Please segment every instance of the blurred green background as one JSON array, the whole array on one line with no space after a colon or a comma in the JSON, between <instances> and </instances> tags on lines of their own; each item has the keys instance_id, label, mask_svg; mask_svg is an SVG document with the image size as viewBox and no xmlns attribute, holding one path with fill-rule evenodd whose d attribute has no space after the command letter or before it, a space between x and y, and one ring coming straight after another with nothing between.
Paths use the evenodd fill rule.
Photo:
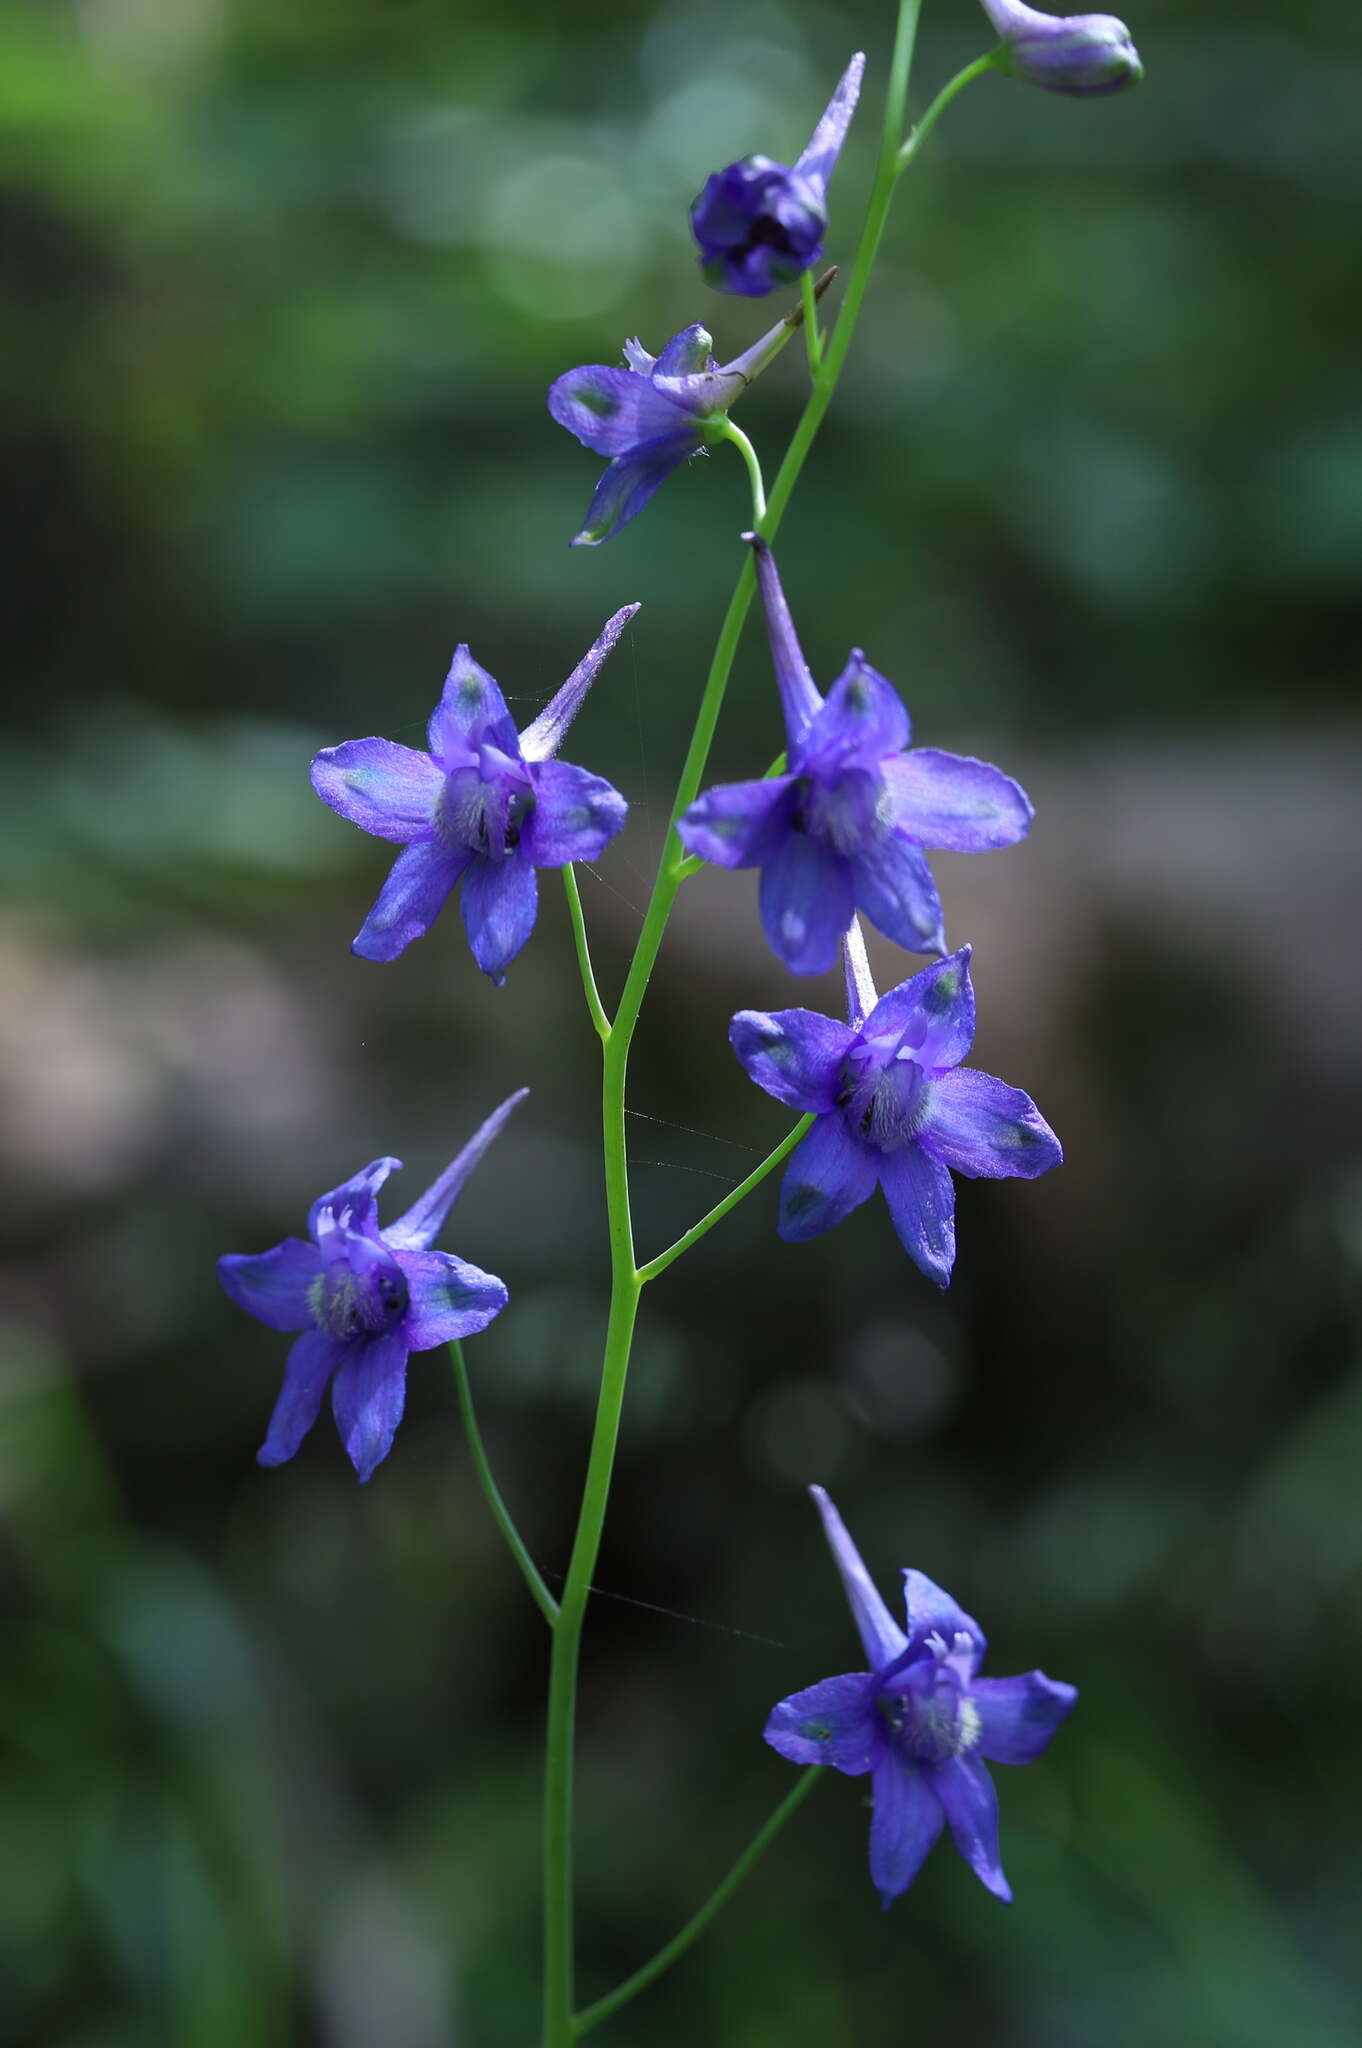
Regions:
<instances>
[{"instance_id":1,"label":"blurred green background","mask_svg":"<svg viewBox=\"0 0 1362 2048\"><path fill-rule=\"evenodd\" d=\"M445 1242L509 1279L512 1309L468 1351L495 1463L547 1574L565 1565L604 1311L594 1063L556 888L505 993L474 972L453 915L391 969L347 954L387 860L310 796L310 751L361 732L415 741L461 637L529 713L621 602L644 601L573 739L633 800L630 829L584 886L604 984L616 989L748 510L728 451L692 465L608 548L568 553L600 465L547 420L549 379L703 316L727 358L774 315L699 286L684 211L706 171L754 147L789 158L853 47L871 52L871 103L839 172L829 256L846 258L864 198L890 28L888 4L467 5L467 0L17 0L0 21L0 199L12 292L3 339L10 707L0 814L3 1658L0 1680L0 2041L54 2048L523 2048L536 2025L537 1791L546 1645L473 1484L442 1357L418 1359L395 1453L361 1491L325 1418L290 1468L254 1467L284 1348L217 1293L212 1260L294 1232L313 1194L390 1149L414 1193L512 1086L535 1090L457 1211ZM854 1637L803 1484L828 1483L883 1585L913 1561L984 1619L996 1673L1042 1665L1083 1687L1083 1707L1042 1766L1001 1776L1010 1913L944 1848L889 1916L869 1888L861 1785L824 1785L702 1948L599 2039L734 2048L891 2048L947 2030L961 2048L1342 2048L1358 2040L1362 1669L1358 827L1362 402L1356 348L1362 54L1345 0L1139 0L1140 92L1076 105L990 77L953 109L904 188L843 391L784 529L781 564L815 672L828 682L854 641L905 690L922 740L999 759L1037 801L1034 839L984 862L938 861L952 937L977 943L981 1064L1032 1090L1068 1145L1065 1170L1038 1184L962 1185L958 1278L939 1299L900 1254L881 1204L800 1251L779 1245L766 1190L649 1295L583 1682L580 1809L583 1991L601 1993L686 1917L791 1782L758 1735L776 1697L855 1662ZM787 1125L726 1050L730 1011L792 1000L759 940L750 875L689 884L644 1020L633 1077L638 1238L651 1254L748 1170ZM769 661L749 630L714 761L721 775L759 773L777 746ZM971 0L931 0L920 45L918 102L988 39ZM802 395L792 348L741 414L772 467Z\"/></svg>"}]
</instances>

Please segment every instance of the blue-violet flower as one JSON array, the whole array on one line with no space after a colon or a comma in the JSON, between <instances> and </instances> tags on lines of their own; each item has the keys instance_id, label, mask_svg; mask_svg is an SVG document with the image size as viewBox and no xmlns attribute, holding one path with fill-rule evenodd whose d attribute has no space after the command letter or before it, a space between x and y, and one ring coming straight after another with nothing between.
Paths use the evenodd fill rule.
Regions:
<instances>
[{"instance_id":1,"label":"blue-violet flower","mask_svg":"<svg viewBox=\"0 0 1362 2048\"><path fill-rule=\"evenodd\" d=\"M817 1119L790 1156L782 1182L778 1229L786 1242L801 1243L833 1228L882 1186L899 1240L922 1272L944 1289L949 1282L955 1254L953 1171L970 1178L1037 1177L1062 1161L1062 1147L1028 1095L983 1072L959 1066L974 1037L975 1007L967 948L930 965L877 1000L858 924L845 936L849 1024L805 1009L737 1013L730 1026L730 1042L750 1078L778 1100Z\"/></svg>"},{"instance_id":2,"label":"blue-violet flower","mask_svg":"<svg viewBox=\"0 0 1362 2048\"><path fill-rule=\"evenodd\" d=\"M627 802L605 779L553 758L593 682L638 604L618 610L545 709L519 734L497 682L459 645L428 727L429 754L374 736L319 751L310 768L313 788L332 809L365 832L405 846L351 947L362 958L389 963L430 927L458 881L464 882L460 909L476 964L499 986L533 929L537 908L536 869L594 860L625 823Z\"/></svg>"},{"instance_id":3,"label":"blue-violet flower","mask_svg":"<svg viewBox=\"0 0 1362 2048\"><path fill-rule=\"evenodd\" d=\"M718 290L757 298L793 281L820 260L827 223L827 188L858 101L865 60L859 52L851 61L804 151L791 168L754 153L710 176L691 208L691 227L700 250L702 275Z\"/></svg>"},{"instance_id":4,"label":"blue-violet flower","mask_svg":"<svg viewBox=\"0 0 1362 2048\"><path fill-rule=\"evenodd\" d=\"M1010 845L1027 834L1033 809L1018 784L991 765L943 751L908 748L911 725L896 690L856 650L825 701L804 662L769 547L751 535L788 736L788 772L761 780L719 786L702 793L679 821L679 833L689 850L725 868L761 867L760 910L768 943L792 973L809 975L830 969L856 907L888 938L912 951L944 952L942 908L922 847L977 852Z\"/></svg>"},{"instance_id":5,"label":"blue-violet flower","mask_svg":"<svg viewBox=\"0 0 1362 2048\"><path fill-rule=\"evenodd\" d=\"M1018 1766L1038 1759L1077 1700L1076 1688L1036 1672L993 1680L976 1675L987 1644L980 1628L940 1587L916 1569L904 1569L907 1631L894 1622L826 1491L814 1485L814 1496L871 1670L829 1678L778 1703L765 1727L765 1740L792 1763L830 1766L850 1776L871 1775L873 1796L869 1851L870 1872L885 1909L910 1886L945 1825L960 1853L988 1890L1007 1903L1012 1897L999 1857L997 1795L985 1761Z\"/></svg>"},{"instance_id":6,"label":"blue-violet flower","mask_svg":"<svg viewBox=\"0 0 1362 2048\"><path fill-rule=\"evenodd\" d=\"M547 402L552 418L592 451L611 458L594 492L584 525L569 545L598 546L635 518L671 473L710 443L725 437L727 411L803 323L803 307L798 305L757 342L727 365L719 366L711 353L711 335L697 322L673 336L655 359L636 338L623 345L627 366L585 365L567 372L551 385Z\"/></svg>"},{"instance_id":7,"label":"blue-violet flower","mask_svg":"<svg viewBox=\"0 0 1362 2048\"><path fill-rule=\"evenodd\" d=\"M1003 43L998 67L1027 83L1067 96L1091 97L1111 95L1141 81L1143 66L1126 24L1113 16L1101 14L1062 16L1041 12L1018 0L982 0L984 10Z\"/></svg>"},{"instance_id":8,"label":"blue-violet flower","mask_svg":"<svg viewBox=\"0 0 1362 2048\"><path fill-rule=\"evenodd\" d=\"M416 1204L384 1230L378 1226L376 1193L400 1160L382 1157L311 1205L308 1240L289 1238L261 1255L224 1255L217 1264L222 1287L236 1304L278 1332L299 1333L287 1357L283 1384L257 1461L267 1467L291 1460L316 1419L328 1382L338 1433L362 1483L367 1481L390 1448L404 1409L407 1357L481 1331L505 1306L509 1295L502 1280L451 1254L430 1249L466 1181L526 1091L521 1089L498 1107Z\"/></svg>"}]
</instances>

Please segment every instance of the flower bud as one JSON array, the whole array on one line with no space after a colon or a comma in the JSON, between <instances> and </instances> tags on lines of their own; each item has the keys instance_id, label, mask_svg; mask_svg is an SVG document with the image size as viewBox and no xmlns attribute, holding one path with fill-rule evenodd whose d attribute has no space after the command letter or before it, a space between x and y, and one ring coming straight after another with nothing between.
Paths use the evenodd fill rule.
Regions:
<instances>
[{"instance_id":1,"label":"flower bud","mask_svg":"<svg viewBox=\"0 0 1362 2048\"><path fill-rule=\"evenodd\" d=\"M1089 97L1109 95L1141 81L1144 69L1126 25L1114 16L1098 14L1059 16L1042 13L1016 0L983 0L984 9L1004 44L999 67L1023 81L1066 96Z\"/></svg>"}]
</instances>

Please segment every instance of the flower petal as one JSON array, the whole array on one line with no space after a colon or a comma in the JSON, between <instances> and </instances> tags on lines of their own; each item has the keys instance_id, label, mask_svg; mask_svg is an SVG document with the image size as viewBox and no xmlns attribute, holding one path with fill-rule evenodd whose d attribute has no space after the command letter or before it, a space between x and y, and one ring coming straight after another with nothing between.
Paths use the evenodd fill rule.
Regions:
<instances>
[{"instance_id":1,"label":"flower petal","mask_svg":"<svg viewBox=\"0 0 1362 2048\"><path fill-rule=\"evenodd\" d=\"M597 676L623 631L641 607L637 602L617 610L606 623L600 634L544 709L519 735L520 758L529 763L545 761L555 755Z\"/></svg>"},{"instance_id":2,"label":"flower petal","mask_svg":"<svg viewBox=\"0 0 1362 2048\"><path fill-rule=\"evenodd\" d=\"M332 1387L332 1408L344 1447L362 1483L366 1482L388 1453L404 1409L408 1349L402 1334L394 1333L347 1346L344 1360L338 1367Z\"/></svg>"},{"instance_id":3,"label":"flower petal","mask_svg":"<svg viewBox=\"0 0 1362 2048\"><path fill-rule=\"evenodd\" d=\"M793 974L823 973L836 963L842 939L854 911L852 868L839 854L819 844L802 831L789 830L775 855L762 869L759 896L762 923L771 948Z\"/></svg>"},{"instance_id":4,"label":"flower petal","mask_svg":"<svg viewBox=\"0 0 1362 2048\"><path fill-rule=\"evenodd\" d=\"M629 454L643 443L676 431L678 423L675 407L655 390L651 378L631 369L588 364L571 370L556 380L548 391L548 408L553 419L593 452L611 457Z\"/></svg>"},{"instance_id":5,"label":"flower petal","mask_svg":"<svg viewBox=\"0 0 1362 2048\"><path fill-rule=\"evenodd\" d=\"M461 642L455 651L443 687L441 699L429 720L428 735L432 755L448 768L470 765L480 744L490 743L514 759L519 759L519 736L497 681L472 658L467 645Z\"/></svg>"},{"instance_id":6,"label":"flower petal","mask_svg":"<svg viewBox=\"0 0 1362 2048\"><path fill-rule=\"evenodd\" d=\"M969 1691L980 1717L979 1751L984 1758L1006 1765L1025 1765L1040 1756L1076 1703L1079 1694L1073 1685L1049 1679L1043 1672L1035 1671L1007 1679L974 1679Z\"/></svg>"},{"instance_id":7,"label":"flower petal","mask_svg":"<svg viewBox=\"0 0 1362 2048\"><path fill-rule=\"evenodd\" d=\"M401 1325L402 1338L411 1352L421 1352L473 1334L485 1328L505 1306L510 1296L502 1280L455 1256L435 1251L403 1251L394 1254L410 1288L410 1305Z\"/></svg>"},{"instance_id":8,"label":"flower petal","mask_svg":"<svg viewBox=\"0 0 1362 2048\"><path fill-rule=\"evenodd\" d=\"M742 1011L731 1020L729 1041L750 1078L776 1099L804 1113L826 1114L834 1110L842 1064L856 1037L850 1028L819 1013L802 1008L774 1013Z\"/></svg>"},{"instance_id":9,"label":"flower petal","mask_svg":"<svg viewBox=\"0 0 1362 2048\"><path fill-rule=\"evenodd\" d=\"M376 1221L377 1193L392 1172L402 1170L402 1162L393 1156L384 1156L374 1161L343 1184L317 1198L309 1210L309 1232L315 1240L320 1230L344 1229L366 1232Z\"/></svg>"},{"instance_id":10,"label":"flower petal","mask_svg":"<svg viewBox=\"0 0 1362 2048\"><path fill-rule=\"evenodd\" d=\"M968 1177L1037 1177L1063 1161L1061 1144L1028 1095L979 1070L958 1068L939 1075L933 1083L927 1120L922 1133L923 1143L951 1169Z\"/></svg>"},{"instance_id":11,"label":"flower petal","mask_svg":"<svg viewBox=\"0 0 1362 2048\"><path fill-rule=\"evenodd\" d=\"M919 1269L940 1287L948 1286L955 1255L954 1190L947 1168L912 1141L897 1151L880 1155L879 1174L897 1236Z\"/></svg>"},{"instance_id":12,"label":"flower petal","mask_svg":"<svg viewBox=\"0 0 1362 2048\"><path fill-rule=\"evenodd\" d=\"M436 840L423 840L407 846L398 857L350 950L359 957L383 964L397 959L409 943L427 933L472 857L466 850L451 852Z\"/></svg>"},{"instance_id":13,"label":"flower petal","mask_svg":"<svg viewBox=\"0 0 1362 2048\"><path fill-rule=\"evenodd\" d=\"M277 1332L293 1332L305 1330L314 1322L307 1292L321 1272L321 1256L315 1244L290 1237L261 1255L223 1255L218 1261L219 1282L233 1302Z\"/></svg>"},{"instance_id":14,"label":"flower petal","mask_svg":"<svg viewBox=\"0 0 1362 2048\"><path fill-rule=\"evenodd\" d=\"M849 1025L856 1031L860 1032L869 1013L874 1009L878 999L871 972L863 935L858 918L854 916L843 939L843 953Z\"/></svg>"},{"instance_id":15,"label":"flower petal","mask_svg":"<svg viewBox=\"0 0 1362 2048\"><path fill-rule=\"evenodd\" d=\"M520 1102L529 1094L528 1088L521 1088L506 1099L483 1123L442 1174L408 1210L381 1233L384 1242L393 1251L425 1250L432 1244L476 1166Z\"/></svg>"},{"instance_id":16,"label":"flower petal","mask_svg":"<svg viewBox=\"0 0 1362 2048\"><path fill-rule=\"evenodd\" d=\"M700 447L699 431L689 427L639 444L631 453L612 460L602 475L590 502L585 524L569 545L574 546L596 546L612 537L640 513L664 481Z\"/></svg>"},{"instance_id":17,"label":"flower petal","mask_svg":"<svg viewBox=\"0 0 1362 2048\"><path fill-rule=\"evenodd\" d=\"M926 1767L926 1776L941 1803L957 1849L984 1885L1002 1901L1011 1903L1012 1893L1000 1865L998 1841L998 1808L996 1792L985 1764L975 1757L956 1756L943 1763Z\"/></svg>"},{"instance_id":18,"label":"flower petal","mask_svg":"<svg viewBox=\"0 0 1362 2048\"><path fill-rule=\"evenodd\" d=\"M761 593L777 681L791 753L796 749L824 702L802 654L771 550L766 542L753 534L747 537L755 551L758 584Z\"/></svg>"},{"instance_id":19,"label":"flower petal","mask_svg":"<svg viewBox=\"0 0 1362 2048\"><path fill-rule=\"evenodd\" d=\"M537 914L537 885L535 871L521 847L498 862L482 858L471 863L463 887L461 909L467 937L477 965L500 987L505 984L506 970L530 936Z\"/></svg>"},{"instance_id":20,"label":"flower petal","mask_svg":"<svg viewBox=\"0 0 1362 2048\"><path fill-rule=\"evenodd\" d=\"M908 713L894 687L868 663L857 648L828 694L827 699L803 736L798 765L827 771L842 766L876 767L886 755L895 755L908 745L911 729Z\"/></svg>"},{"instance_id":21,"label":"flower petal","mask_svg":"<svg viewBox=\"0 0 1362 2048\"><path fill-rule=\"evenodd\" d=\"M627 801L608 781L584 769L554 759L536 764L531 772L536 801L523 826L521 846L526 859L535 867L559 867L570 861L594 861L625 823L628 809Z\"/></svg>"},{"instance_id":22,"label":"flower petal","mask_svg":"<svg viewBox=\"0 0 1362 2048\"><path fill-rule=\"evenodd\" d=\"M775 858L790 827L795 805L796 780L786 775L713 787L701 793L678 822L678 833L688 850L719 866L730 869L765 865Z\"/></svg>"},{"instance_id":23,"label":"flower petal","mask_svg":"<svg viewBox=\"0 0 1362 2048\"><path fill-rule=\"evenodd\" d=\"M289 1351L283 1382L257 1462L264 1467L275 1467L291 1459L315 1422L328 1381L349 1354L350 1346L315 1328L301 1335Z\"/></svg>"},{"instance_id":24,"label":"flower petal","mask_svg":"<svg viewBox=\"0 0 1362 2048\"><path fill-rule=\"evenodd\" d=\"M877 1713L875 1679L868 1673L857 1673L830 1678L782 1700L773 1710L764 1729L764 1739L780 1754L794 1763L826 1765L852 1776L870 1772L883 1746L883 1729Z\"/></svg>"},{"instance_id":25,"label":"flower petal","mask_svg":"<svg viewBox=\"0 0 1362 2048\"><path fill-rule=\"evenodd\" d=\"M654 366L654 376L666 378L681 377L704 373L712 368L712 337L701 323L693 323L672 337L663 347Z\"/></svg>"},{"instance_id":26,"label":"flower petal","mask_svg":"<svg viewBox=\"0 0 1362 2048\"><path fill-rule=\"evenodd\" d=\"M920 850L890 828L885 828L861 843L852 861L856 905L885 936L911 951L944 953L945 938L941 905L928 864Z\"/></svg>"},{"instance_id":27,"label":"flower petal","mask_svg":"<svg viewBox=\"0 0 1362 2048\"><path fill-rule=\"evenodd\" d=\"M851 1134L840 1110L819 1118L793 1151L782 1182L778 1230L785 1242L802 1243L839 1224L874 1192L877 1176L877 1156Z\"/></svg>"},{"instance_id":28,"label":"flower petal","mask_svg":"<svg viewBox=\"0 0 1362 2048\"><path fill-rule=\"evenodd\" d=\"M892 1617L830 1497L820 1485L808 1488L819 1512L826 1537L833 1554L862 1644L875 1675L902 1657L909 1640Z\"/></svg>"},{"instance_id":29,"label":"flower petal","mask_svg":"<svg viewBox=\"0 0 1362 2048\"><path fill-rule=\"evenodd\" d=\"M824 187L830 178L846 137L858 100L865 64L864 53L856 53L851 60L804 150L796 161L795 170Z\"/></svg>"},{"instance_id":30,"label":"flower petal","mask_svg":"<svg viewBox=\"0 0 1362 2048\"><path fill-rule=\"evenodd\" d=\"M953 1653L957 1636L969 1636L972 1646L963 1675L970 1680L987 1647L986 1640L976 1621L962 1610L952 1596L923 1573L913 1568L906 1568L902 1572L907 1626L907 1657L909 1661L924 1653L929 1636L938 1636L945 1645L948 1653Z\"/></svg>"},{"instance_id":31,"label":"flower petal","mask_svg":"<svg viewBox=\"0 0 1362 2048\"><path fill-rule=\"evenodd\" d=\"M931 749L916 749L881 762L882 771L891 802L893 827L916 843L930 848L977 852L1013 845L1027 835L1034 812L1022 787L997 768L977 760Z\"/></svg>"},{"instance_id":32,"label":"flower petal","mask_svg":"<svg viewBox=\"0 0 1362 2048\"><path fill-rule=\"evenodd\" d=\"M940 1801L921 1768L888 1748L874 1772L869 1858L871 1876L886 1909L910 1886L942 1831L944 1816Z\"/></svg>"},{"instance_id":33,"label":"flower petal","mask_svg":"<svg viewBox=\"0 0 1362 2048\"><path fill-rule=\"evenodd\" d=\"M312 760L310 773L313 789L332 810L371 835L401 844L430 829L444 781L444 773L429 755L375 736L321 750Z\"/></svg>"},{"instance_id":34,"label":"flower petal","mask_svg":"<svg viewBox=\"0 0 1362 2048\"><path fill-rule=\"evenodd\" d=\"M967 1053L973 1041L975 1025L975 999L969 971L971 948L967 947L927 967L886 993L869 1013L862 1031L867 1039L892 1036L928 1069L938 1070L955 1066Z\"/></svg>"}]
</instances>

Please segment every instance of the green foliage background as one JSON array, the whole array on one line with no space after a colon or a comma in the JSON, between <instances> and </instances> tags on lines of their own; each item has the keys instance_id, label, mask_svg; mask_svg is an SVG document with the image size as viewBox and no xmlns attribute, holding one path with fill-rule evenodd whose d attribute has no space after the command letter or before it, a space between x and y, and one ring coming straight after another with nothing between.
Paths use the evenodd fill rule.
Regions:
<instances>
[{"instance_id":1,"label":"green foliage background","mask_svg":"<svg viewBox=\"0 0 1362 2048\"><path fill-rule=\"evenodd\" d=\"M772 317L698 284L684 208L707 170L749 149L796 150L851 48L868 47L877 95L891 23L874 4L429 5L427 0L18 0L0 20L0 205L15 291L3 338L11 718L4 743L0 1552L0 2040L50 2048L521 2047L535 2032L537 1785L545 1644L474 1491L441 1358L420 1359L395 1454L361 1492L325 1422L288 1470L254 1468L282 1348L217 1295L212 1258L290 1233L315 1190L394 1149L419 1187L511 1086L535 1091L457 1212L447 1241L509 1279L514 1306L469 1352L498 1469L546 1572L565 1563L603 1312L593 1058L556 890L505 994L472 970L453 919L387 971L346 953L385 858L309 796L309 752L358 732L415 740L458 638L527 711L549 694L618 603L645 602L574 738L635 803L629 832L585 885L605 985L619 976L747 514L736 460L697 461L608 548L568 553L597 469L542 410L553 375L704 316L728 357ZM1069 1146L1065 1171L1036 1186L962 1187L959 1277L941 1300L906 1265L878 1209L800 1252L778 1245L763 1194L654 1290L646 1310L582 1699L583 1987L603 1991L684 1919L790 1782L758 1733L777 1696L854 1662L854 1639L802 1485L829 1484L884 1585L913 1561L991 1625L994 1671L1041 1665L1082 1685L1083 1708L1042 1767L1003 1774L1004 1848L1019 1904L1004 1913L944 1849L888 1917L868 1887L859 1785L823 1786L714 1934L602 2041L884 2048L948 2031L961 2048L1343 2048L1357 2040L1362 1602L1357 714L1362 421L1356 350L1361 55L1343 1L1139 0L1146 86L1115 102L1071 105L989 78L953 109L904 189L844 389L786 525L781 561L815 672L829 681L853 639L904 689L923 737L1015 768L1039 806L1025 849L939 864L953 937L978 942L979 1063L1033 1090ZM639 1243L660 1249L785 1128L726 1051L730 1010L792 999L758 939L750 876L689 884L637 1050ZM775 696L757 631L742 651L715 768L758 773L775 751ZM985 46L971 0L928 0L919 93ZM771 466L801 396L793 348L742 412ZM873 110L838 172L831 256L846 256L868 179Z\"/></svg>"}]
</instances>

